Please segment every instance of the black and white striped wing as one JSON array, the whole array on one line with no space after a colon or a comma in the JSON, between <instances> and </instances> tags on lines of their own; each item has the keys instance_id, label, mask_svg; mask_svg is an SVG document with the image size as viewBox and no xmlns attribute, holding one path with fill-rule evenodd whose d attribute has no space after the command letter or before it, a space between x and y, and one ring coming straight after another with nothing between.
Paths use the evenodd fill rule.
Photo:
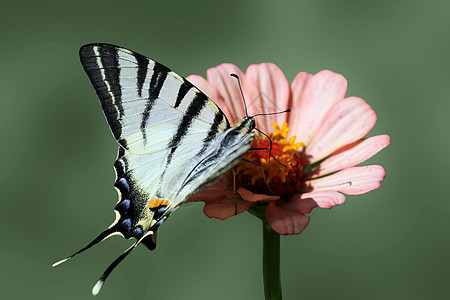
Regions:
<instances>
[{"instance_id":1,"label":"black and white striped wing","mask_svg":"<svg viewBox=\"0 0 450 300\"><path fill-rule=\"evenodd\" d=\"M233 167L250 147L254 136L255 123L253 117L246 117L232 128L220 109L209 99L188 81L157 62L129 50L108 44L88 44L79 49L81 62L96 92L113 135L120 145L118 157L114 165L117 177L114 185L119 193L119 200L115 208L116 220L90 243L79 251L53 265L58 265L114 234L120 234L126 238L137 238L136 242L114 261L105 271L93 289L93 294L97 294L112 270L138 245L142 243L152 250L156 245L156 233L159 226L171 212L202 186L212 181Z\"/></svg>"},{"instance_id":2,"label":"black and white striped wing","mask_svg":"<svg viewBox=\"0 0 450 300\"><path fill-rule=\"evenodd\" d=\"M185 201L188 197L206 183L212 181L234 165L250 146L253 135L247 121L237 126L242 128L233 129L220 109L212 101L189 82L166 67L148 58L129 50L108 44L92 44L81 47L80 52L81 62L97 94L109 125L114 136L120 145L118 158L115 164L117 179L115 185L119 192L120 198L116 208L118 216L114 226L124 224L117 230L126 237L138 237L157 221L161 214ZM225 133L234 129L231 140ZM224 151L228 152L224 158ZM221 153L222 157L216 154Z\"/></svg>"},{"instance_id":3,"label":"black and white striped wing","mask_svg":"<svg viewBox=\"0 0 450 300\"><path fill-rule=\"evenodd\" d=\"M147 154L165 150L171 142L175 147L179 140L186 139L183 143L196 143L206 138L205 134L211 138L230 127L226 118L217 106L188 81L157 62L130 50L107 44L90 44L80 48L80 56L81 62L97 94L114 137L124 149L134 154ZM186 136L187 132L192 139Z\"/></svg>"}]
</instances>

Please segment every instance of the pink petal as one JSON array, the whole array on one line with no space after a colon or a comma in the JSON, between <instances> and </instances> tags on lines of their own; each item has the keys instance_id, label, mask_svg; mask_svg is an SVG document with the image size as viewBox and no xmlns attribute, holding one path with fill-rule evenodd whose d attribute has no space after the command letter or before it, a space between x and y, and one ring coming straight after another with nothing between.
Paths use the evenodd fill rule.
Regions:
<instances>
[{"instance_id":1,"label":"pink petal","mask_svg":"<svg viewBox=\"0 0 450 300\"><path fill-rule=\"evenodd\" d=\"M288 107L290 96L290 90L288 81L283 73L275 64L270 63L252 64L247 68L245 76L246 97L249 113L251 115L261 113L272 113L286 110ZM274 115L257 117L255 122L258 124L258 128L265 132L269 132L274 131L270 124L276 123L281 126L283 122L287 122L287 113Z\"/></svg>"},{"instance_id":2,"label":"pink petal","mask_svg":"<svg viewBox=\"0 0 450 300\"><path fill-rule=\"evenodd\" d=\"M203 210L205 215L211 218L214 218L224 220L228 218L241 213L245 211L252 205L248 202L242 201L236 201L228 199L229 200L216 201L206 202ZM236 211L236 205L237 207L237 214Z\"/></svg>"},{"instance_id":3,"label":"pink petal","mask_svg":"<svg viewBox=\"0 0 450 300\"><path fill-rule=\"evenodd\" d=\"M387 135L379 135L355 142L340 149L320 164L318 171L313 174L312 178L318 177L351 167L355 166L367 160L386 147L390 144L390 137Z\"/></svg>"},{"instance_id":4,"label":"pink petal","mask_svg":"<svg viewBox=\"0 0 450 300\"><path fill-rule=\"evenodd\" d=\"M318 207L329 209L337 205L343 204L345 201L345 196L342 194L335 191L315 191L307 193L299 194L292 196L287 204L290 209L298 212L302 214L307 214L311 212L313 208Z\"/></svg>"},{"instance_id":5,"label":"pink petal","mask_svg":"<svg viewBox=\"0 0 450 300\"><path fill-rule=\"evenodd\" d=\"M382 166L376 165L369 165L371 166L354 167L346 169L331 175L316 179L309 180L305 182L306 184L305 191L311 190L316 191L336 191L351 195L363 194L378 188L380 187L380 183L384 178L385 172Z\"/></svg>"},{"instance_id":6,"label":"pink petal","mask_svg":"<svg viewBox=\"0 0 450 300\"><path fill-rule=\"evenodd\" d=\"M239 188L237 191L238 194L246 201L252 202L265 201L275 201L279 199L281 197L277 196L273 196L262 194L256 194L248 190L243 188Z\"/></svg>"},{"instance_id":7,"label":"pink petal","mask_svg":"<svg viewBox=\"0 0 450 300\"><path fill-rule=\"evenodd\" d=\"M282 235L289 235L300 234L307 226L309 222L310 217L294 211L284 209L278 206L276 202L271 202L266 209L266 217L272 229Z\"/></svg>"},{"instance_id":8,"label":"pink petal","mask_svg":"<svg viewBox=\"0 0 450 300\"><path fill-rule=\"evenodd\" d=\"M233 73L239 76L242 82L244 77L244 73L239 68L233 64L228 63L224 63L207 70L207 79L218 91L224 100L224 106L220 106L223 111L226 107L230 114L228 115L231 125L233 125L240 121L245 115L245 111L242 96L236 79L229 75Z\"/></svg>"},{"instance_id":9,"label":"pink petal","mask_svg":"<svg viewBox=\"0 0 450 300\"><path fill-rule=\"evenodd\" d=\"M298 136L298 140L308 145L312 139L322 123L326 114L332 105L345 97L347 86L347 80L341 75L328 70L323 70L311 77L304 75L297 75L301 77L292 83L292 105L293 111L290 116L291 121L293 117L297 118L297 122L294 122L291 128L294 135ZM302 82L307 79L306 83ZM309 78L301 78L304 76Z\"/></svg>"},{"instance_id":10,"label":"pink petal","mask_svg":"<svg viewBox=\"0 0 450 300\"><path fill-rule=\"evenodd\" d=\"M376 122L376 115L374 111L363 99L356 97L349 97L335 104L328 112L316 135L308 147L306 147L306 155L310 160L311 164L327 156L338 149L362 138L372 129Z\"/></svg>"},{"instance_id":11,"label":"pink petal","mask_svg":"<svg viewBox=\"0 0 450 300\"><path fill-rule=\"evenodd\" d=\"M301 114L300 107L300 103L299 99L301 98L304 88L309 80L311 79L313 75L306 72L299 72L294 78L291 84L291 99L289 103L288 105L291 111L288 115L288 121L289 127L295 131L295 135L298 133L294 130L299 127L299 117ZM295 102L292 100L295 99Z\"/></svg>"},{"instance_id":12,"label":"pink petal","mask_svg":"<svg viewBox=\"0 0 450 300\"><path fill-rule=\"evenodd\" d=\"M228 200L232 201L234 196L233 192L232 177L232 172L230 171L220 177L214 182L206 186L201 189L195 194L189 198L187 202L197 202L204 201L204 202Z\"/></svg>"},{"instance_id":13,"label":"pink petal","mask_svg":"<svg viewBox=\"0 0 450 300\"><path fill-rule=\"evenodd\" d=\"M203 189L199 191L195 194L188 198L189 199L184 202L210 202L221 201L225 199L233 199L233 194L231 190L219 190L219 188L214 187L209 189L207 188Z\"/></svg>"},{"instance_id":14,"label":"pink petal","mask_svg":"<svg viewBox=\"0 0 450 300\"><path fill-rule=\"evenodd\" d=\"M229 120L232 115L230 111L228 106L215 87L202 77L198 75L191 75L185 78L211 99L225 114Z\"/></svg>"},{"instance_id":15,"label":"pink petal","mask_svg":"<svg viewBox=\"0 0 450 300\"><path fill-rule=\"evenodd\" d=\"M198 75L190 75L185 78L201 91L204 93L211 99L215 102L218 101L219 97L223 102L223 100L216 88L212 85L205 79L202 77Z\"/></svg>"},{"instance_id":16,"label":"pink petal","mask_svg":"<svg viewBox=\"0 0 450 300\"><path fill-rule=\"evenodd\" d=\"M194 195L187 201L205 201L204 211L205 215L212 218L225 219L235 215L237 206L237 214L241 213L250 207L251 203L241 200L238 194L235 202L234 197L232 183L232 175L230 171L217 180L212 184L202 189Z\"/></svg>"}]
</instances>

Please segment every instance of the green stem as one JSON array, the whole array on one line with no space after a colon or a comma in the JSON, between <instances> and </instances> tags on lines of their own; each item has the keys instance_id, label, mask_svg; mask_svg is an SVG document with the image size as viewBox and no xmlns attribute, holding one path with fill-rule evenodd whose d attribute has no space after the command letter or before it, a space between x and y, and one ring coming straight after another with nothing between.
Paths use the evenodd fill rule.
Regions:
<instances>
[{"instance_id":1,"label":"green stem","mask_svg":"<svg viewBox=\"0 0 450 300\"><path fill-rule=\"evenodd\" d=\"M261 220L263 229L263 276L265 300L282 300L280 269L280 235L272 229L265 216L266 205L256 205L249 208L248 212Z\"/></svg>"},{"instance_id":2,"label":"green stem","mask_svg":"<svg viewBox=\"0 0 450 300\"><path fill-rule=\"evenodd\" d=\"M281 300L282 298L281 284L280 269L280 235L272 229L265 218L262 219L263 227L263 277L265 297L266 300Z\"/></svg>"}]
</instances>

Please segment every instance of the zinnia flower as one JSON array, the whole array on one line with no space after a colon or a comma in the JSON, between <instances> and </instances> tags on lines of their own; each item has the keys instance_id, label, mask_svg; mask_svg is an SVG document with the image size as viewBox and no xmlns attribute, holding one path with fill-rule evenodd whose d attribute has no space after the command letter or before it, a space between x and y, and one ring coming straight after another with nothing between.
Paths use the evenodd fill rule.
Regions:
<instances>
[{"instance_id":1,"label":"zinnia flower","mask_svg":"<svg viewBox=\"0 0 450 300\"><path fill-rule=\"evenodd\" d=\"M249 209L253 211L261 210L273 230L283 235L300 234L308 225L310 218L307 214L315 207L330 208L345 202L344 194L351 195L363 194L378 188L385 175L383 167L378 165L358 166L391 143L388 135L379 135L363 139L376 123L376 113L363 99L356 97L346 97L347 81L342 75L327 70L321 71L314 75L303 72L297 74L290 85L283 73L276 65L269 63L249 65L245 73L233 64L222 64L207 70L207 80L197 75L192 75L187 78L218 104L233 125L244 116L245 110L238 84L234 78L230 77L231 72L237 74L241 80L243 93L247 102L249 115L265 113L272 113L290 108L291 113L275 114L255 118L258 128L270 136L272 143L271 158L267 150L248 151L244 158L256 164L242 161L234 168L235 176L230 172L223 176L212 185L200 191L191 200L205 202L204 212L208 217L226 219ZM257 134L251 148L270 148L271 144L269 139L263 135Z\"/></svg>"}]
</instances>

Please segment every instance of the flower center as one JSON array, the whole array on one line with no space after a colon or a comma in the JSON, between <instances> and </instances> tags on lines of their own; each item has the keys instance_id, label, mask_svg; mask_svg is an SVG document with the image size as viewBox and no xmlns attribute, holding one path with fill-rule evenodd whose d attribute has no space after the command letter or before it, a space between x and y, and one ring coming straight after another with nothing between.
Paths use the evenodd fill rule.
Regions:
<instances>
[{"instance_id":1,"label":"flower center","mask_svg":"<svg viewBox=\"0 0 450 300\"><path fill-rule=\"evenodd\" d=\"M300 192L301 184L301 179L305 162L300 153L303 150L304 144L300 142L295 142L296 137L294 136L287 140L287 134L290 130L286 122L281 127L274 123L272 126L276 130L269 134L272 141L271 155L269 160L269 150L271 146L270 140L264 136L257 136L253 142L251 148L244 156L244 160L239 163L236 168L236 181L237 187L242 187L257 194L264 194L282 196L289 195ZM264 149L262 150L251 150L253 149Z\"/></svg>"}]
</instances>

